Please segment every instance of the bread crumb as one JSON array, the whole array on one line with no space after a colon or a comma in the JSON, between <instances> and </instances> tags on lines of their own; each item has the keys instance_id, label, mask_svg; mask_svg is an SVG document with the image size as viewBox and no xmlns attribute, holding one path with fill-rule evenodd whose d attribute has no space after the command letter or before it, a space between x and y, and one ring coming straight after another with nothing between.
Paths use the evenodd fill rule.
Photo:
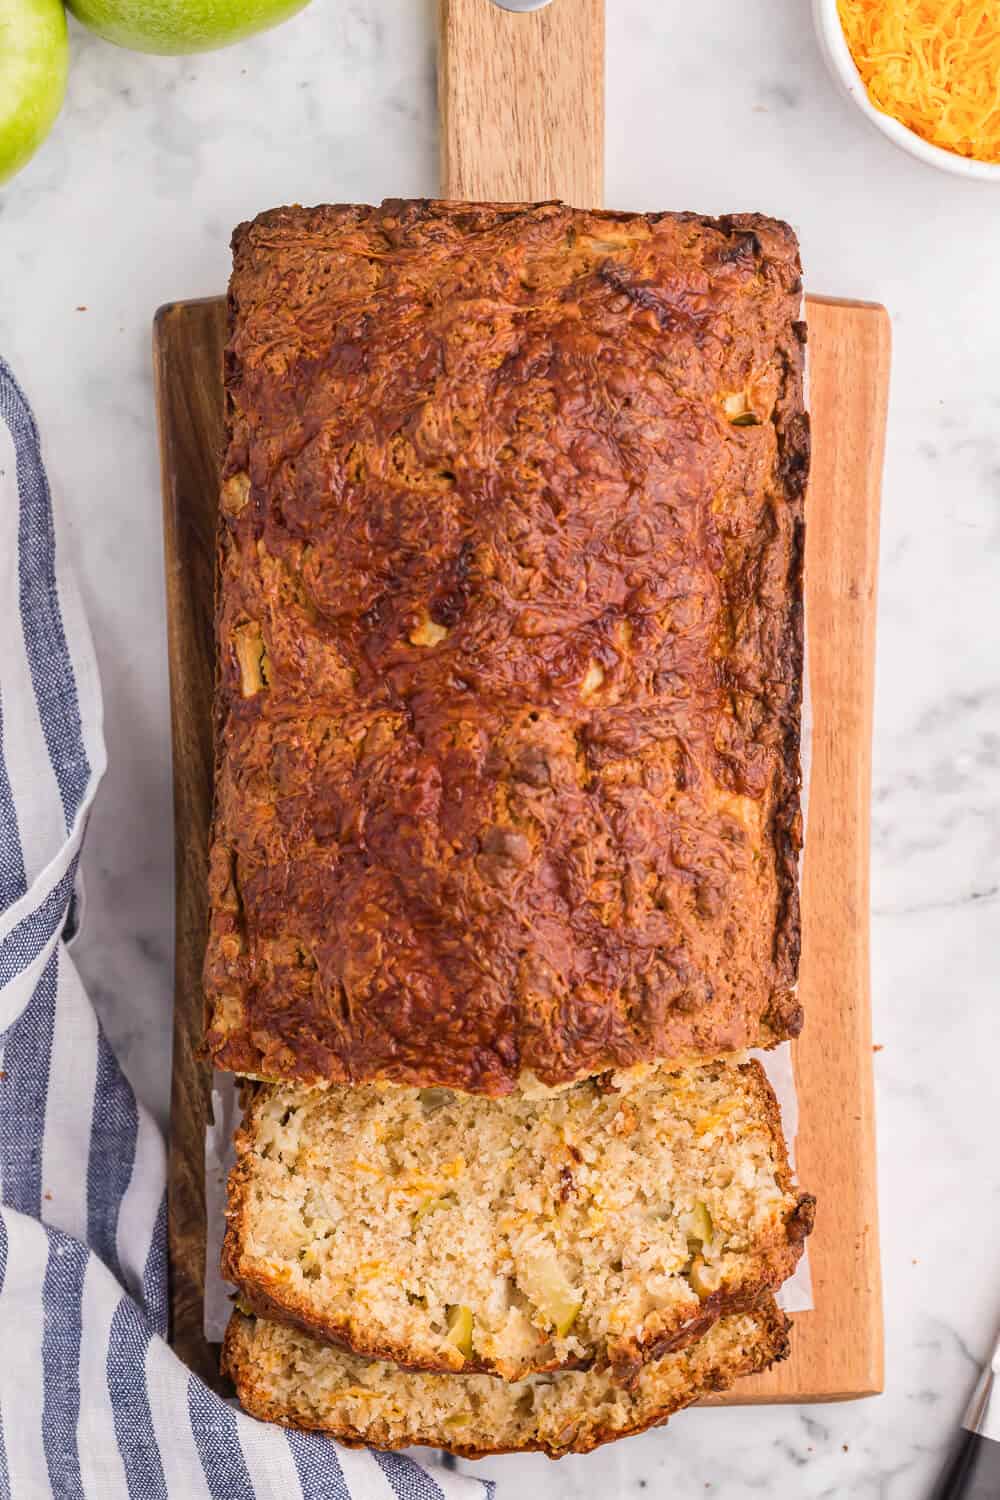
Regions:
<instances>
[{"instance_id":1,"label":"bread crumb","mask_svg":"<svg viewBox=\"0 0 1000 1500\"><path fill-rule=\"evenodd\" d=\"M323 1335L437 1370L459 1370L470 1355L508 1380L597 1355L627 1364L636 1356L632 1341L680 1332L703 1317L701 1298L725 1283L727 1296L783 1278L800 1251L783 1233L797 1200L782 1182L783 1148L764 1075L717 1064L673 1074L653 1070L624 1097L589 1081L542 1099L493 1099L393 1086L309 1090L276 1086L257 1095L239 1140L240 1161L230 1181L230 1215L225 1254L227 1274L251 1300L257 1291ZM456 1306L469 1312L469 1347L462 1357L447 1329ZM706 1115L721 1122L711 1149L704 1148L696 1126ZM510 1288L517 1285L519 1315L511 1317ZM724 1124L738 1110L741 1129L727 1132ZM357 1226L350 1236L331 1231L346 1223ZM285 1161L307 1163L290 1176ZM696 1275L691 1240L699 1246Z\"/></svg>"},{"instance_id":2,"label":"bread crumb","mask_svg":"<svg viewBox=\"0 0 1000 1500\"><path fill-rule=\"evenodd\" d=\"M785 1323L768 1298L754 1312L722 1318L691 1349L667 1354L647 1367L633 1389L617 1386L609 1367L555 1372L541 1384L510 1383L480 1372L449 1378L425 1372L401 1371L395 1365L355 1358L341 1349L317 1343L298 1330L235 1313L226 1336L222 1370L233 1379L247 1413L380 1446L428 1445L471 1456L498 1450L539 1449L555 1457L568 1452L585 1452L599 1443L656 1424L710 1390L724 1389L739 1377L760 1370L786 1350Z\"/></svg>"},{"instance_id":3,"label":"bread crumb","mask_svg":"<svg viewBox=\"0 0 1000 1500\"><path fill-rule=\"evenodd\" d=\"M884 1044L873 1044L872 1049L873 1053L877 1053L884 1050Z\"/></svg>"}]
</instances>

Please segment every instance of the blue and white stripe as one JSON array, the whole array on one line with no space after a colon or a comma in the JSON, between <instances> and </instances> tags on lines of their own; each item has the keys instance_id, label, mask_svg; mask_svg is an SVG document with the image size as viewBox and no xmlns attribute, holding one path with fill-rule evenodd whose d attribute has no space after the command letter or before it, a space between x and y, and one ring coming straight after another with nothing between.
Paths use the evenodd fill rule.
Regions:
<instances>
[{"instance_id":1,"label":"blue and white stripe","mask_svg":"<svg viewBox=\"0 0 1000 1500\"><path fill-rule=\"evenodd\" d=\"M0 1500L331 1500L470 1500L493 1487L399 1456L344 1450L326 1439L292 1434L256 1422L228 1406L182 1366L167 1345L166 1167L163 1140L119 1068L62 939L89 812L105 766L99 675L82 607L59 549L36 423L7 365L0 359Z\"/></svg>"}]
</instances>

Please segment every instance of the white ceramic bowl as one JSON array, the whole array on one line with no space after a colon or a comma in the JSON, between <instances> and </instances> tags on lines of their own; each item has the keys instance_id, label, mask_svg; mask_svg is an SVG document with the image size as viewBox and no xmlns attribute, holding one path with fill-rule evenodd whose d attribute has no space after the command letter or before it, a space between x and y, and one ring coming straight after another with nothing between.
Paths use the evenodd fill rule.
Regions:
<instances>
[{"instance_id":1,"label":"white ceramic bowl","mask_svg":"<svg viewBox=\"0 0 1000 1500\"><path fill-rule=\"evenodd\" d=\"M838 13L837 0L813 0L814 19L823 54L833 78L865 117L897 146L925 163L959 176L1000 183L1000 164L977 161L932 145L895 119L879 110L871 103L846 41Z\"/></svg>"}]
</instances>

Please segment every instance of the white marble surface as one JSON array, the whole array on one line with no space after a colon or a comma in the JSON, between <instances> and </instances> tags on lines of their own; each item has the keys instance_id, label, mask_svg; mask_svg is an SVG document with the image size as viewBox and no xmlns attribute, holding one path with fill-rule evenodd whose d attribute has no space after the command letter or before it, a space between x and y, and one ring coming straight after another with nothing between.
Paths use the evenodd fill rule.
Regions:
<instances>
[{"instance_id":1,"label":"white marble surface","mask_svg":"<svg viewBox=\"0 0 1000 1500\"><path fill-rule=\"evenodd\" d=\"M873 923L883 1260L887 1295L887 1392L882 1398L837 1407L689 1413L657 1432L584 1460L499 1460L483 1467L503 1480L500 1494L749 1497L909 1499L923 1493L1000 1311L1000 1182L995 1115L1000 917L1000 319L1000 189L947 178L906 158L849 113L823 72L804 0L610 0L606 201L620 207L754 208L792 218L800 231L810 290L884 301L893 313L896 351L883 523L875 764ZM86 861L89 913L78 956L114 1042L145 1099L164 1116L168 1081L172 911L169 741L159 491L149 351L151 315L161 301L223 289L231 226L269 204L426 193L436 189L432 0L320 0L280 32L211 58L166 61L122 53L74 29L70 98L52 141L23 175L0 194L0 347L32 398L92 620L105 681L110 768L93 822Z\"/></svg>"}]
</instances>

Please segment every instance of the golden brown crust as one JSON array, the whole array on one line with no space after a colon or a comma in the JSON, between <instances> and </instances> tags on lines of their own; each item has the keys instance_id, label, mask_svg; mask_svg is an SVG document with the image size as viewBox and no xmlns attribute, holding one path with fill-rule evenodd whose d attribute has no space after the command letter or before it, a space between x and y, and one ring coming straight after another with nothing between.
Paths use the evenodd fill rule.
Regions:
<instances>
[{"instance_id":1,"label":"golden brown crust","mask_svg":"<svg viewBox=\"0 0 1000 1500\"><path fill-rule=\"evenodd\" d=\"M241 1276L238 1262L227 1259L224 1247L223 1277L237 1286L237 1302L244 1312L293 1328L310 1337L364 1358L389 1362L407 1371L443 1374L484 1374L507 1379L496 1367L476 1358L463 1359L459 1353L451 1364L420 1357L405 1346L362 1338L356 1327L331 1315L317 1318L314 1306L276 1280L270 1281L255 1269L253 1275ZM755 1311L792 1273L801 1254L801 1246L767 1258L757 1280L715 1291L703 1302L699 1315L659 1335L648 1334L641 1341L621 1339L609 1353L617 1382L629 1386L643 1366L668 1354L679 1352L704 1336L721 1317ZM575 1359L534 1363L529 1373L550 1373L560 1370L584 1370L595 1366L595 1360ZM522 1380L528 1372L521 1370L511 1379Z\"/></svg>"},{"instance_id":2,"label":"golden brown crust","mask_svg":"<svg viewBox=\"0 0 1000 1500\"><path fill-rule=\"evenodd\" d=\"M762 218L581 213L557 204L511 206L389 202L381 206L275 210L236 231L226 372L229 436L221 514L216 813L211 861L207 1047L222 1068L306 1082L383 1079L503 1095L527 1072L549 1085L658 1057L680 1062L780 1040L802 1024L796 999L802 494L808 455L797 244L788 226Z\"/></svg>"},{"instance_id":3,"label":"golden brown crust","mask_svg":"<svg viewBox=\"0 0 1000 1500\"><path fill-rule=\"evenodd\" d=\"M458 1441L448 1428L414 1425L400 1434L382 1420L373 1402L365 1428L327 1419L314 1409L318 1403L317 1392L298 1389L290 1396L279 1393L269 1375L269 1350L257 1346L257 1321L234 1312L222 1348L222 1373L234 1382L241 1403L252 1416L294 1429L326 1432L349 1446L373 1446L386 1449L428 1445L470 1459L515 1452L542 1452L555 1459L570 1453L587 1453L607 1443L665 1424L672 1414L708 1395L729 1389L737 1380L759 1372L788 1357L790 1322L769 1298L750 1314L751 1330L736 1350L720 1349L720 1356L705 1358L705 1342L665 1359L684 1362L683 1386L658 1403L652 1390L657 1368L651 1367L644 1378L647 1387L635 1393L634 1417L611 1426L601 1421L586 1401L586 1393L569 1431L558 1439L539 1433L515 1444ZM430 1377L413 1376L414 1380L464 1381L468 1376L442 1375ZM264 1340L271 1338L269 1324L258 1325Z\"/></svg>"},{"instance_id":4,"label":"golden brown crust","mask_svg":"<svg viewBox=\"0 0 1000 1500\"><path fill-rule=\"evenodd\" d=\"M697 1314L678 1322L676 1313L664 1312L661 1325L647 1318L641 1338L622 1336L589 1359L543 1360L512 1372L475 1358L464 1359L456 1348L450 1362L420 1356L408 1345L364 1336L368 1324L330 1306L320 1312L316 1302L275 1272L269 1273L260 1256L247 1253L247 1223L255 1177L256 1127L253 1094L246 1095L244 1120L235 1138L236 1160L229 1177L227 1219L221 1259L221 1276L236 1286L240 1307L261 1317L293 1327L315 1339L347 1350L360 1357L391 1362L407 1370L446 1373L487 1373L517 1380L530 1373L611 1365L619 1382L629 1385L644 1364L680 1350L703 1336L718 1319L758 1308L793 1273L813 1224L815 1199L807 1193L796 1193L777 1101L762 1066L753 1059L738 1067L752 1100L751 1114L765 1121L771 1135L778 1187L795 1202L781 1226L780 1237L774 1244L762 1244L751 1263L704 1299ZM254 1093L262 1103L271 1087L264 1084Z\"/></svg>"},{"instance_id":5,"label":"golden brown crust","mask_svg":"<svg viewBox=\"0 0 1000 1500\"><path fill-rule=\"evenodd\" d=\"M314 1309L306 1300L287 1290L280 1282L270 1283L258 1274L241 1279L224 1267L223 1276L237 1285L237 1303L243 1311L295 1329L319 1342L342 1349L361 1358L384 1361L407 1371L443 1374L485 1374L502 1378L495 1368L476 1358L463 1358L457 1350L454 1361L449 1364L420 1357L405 1346L363 1338L357 1328L330 1315L323 1318L317 1317ZM588 1368L590 1362L584 1359L562 1361L554 1360L534 1365L531 1373L550 1373L559 1370L580 1370ZM713 1320L699 1327L692 1337L698 1337Z\"/></svg>"}]
</instances>

